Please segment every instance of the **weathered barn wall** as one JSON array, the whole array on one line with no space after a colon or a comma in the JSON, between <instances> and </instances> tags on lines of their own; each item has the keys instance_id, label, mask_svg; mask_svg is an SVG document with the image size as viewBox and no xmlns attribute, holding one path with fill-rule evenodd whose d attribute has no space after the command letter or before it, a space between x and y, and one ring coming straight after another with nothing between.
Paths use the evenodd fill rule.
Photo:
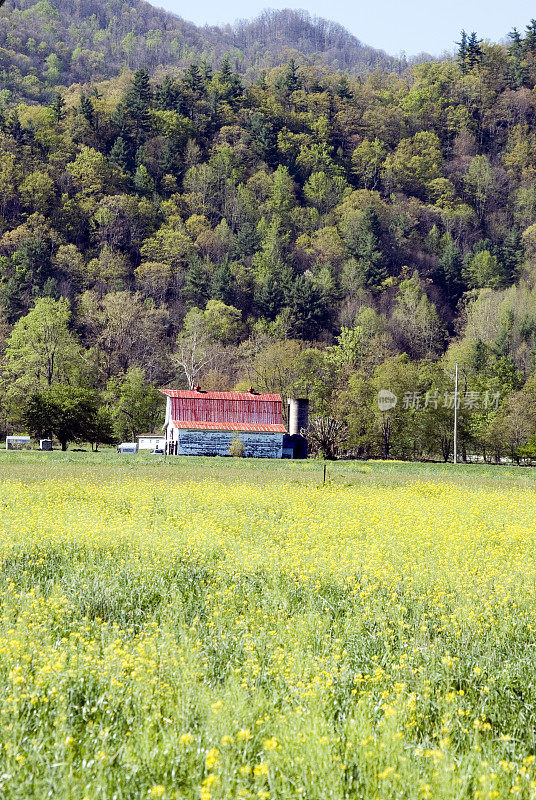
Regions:
<instances>
[{"instance_id":1,"label":"weathered barn wall","mask_svg":"<svg viewBox=\"0 0 536 800\"><path fill-rule=\"evenodd\" d=\"M282 458L282 450L283 434L246 433L242 432L236 433L228 431L180 430L175 432L175 437L178 433L178 455L184 455L211 456L215 455L228 456L231 443L237 437L244 445L246 457L271 458Z\"/></svg>"}]
</instances>

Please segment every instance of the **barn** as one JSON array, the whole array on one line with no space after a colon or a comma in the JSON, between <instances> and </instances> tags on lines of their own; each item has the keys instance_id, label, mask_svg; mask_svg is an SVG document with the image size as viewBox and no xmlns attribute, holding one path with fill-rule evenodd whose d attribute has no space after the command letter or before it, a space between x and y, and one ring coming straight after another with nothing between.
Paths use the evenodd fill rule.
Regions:
<instances>
[{"instance_id":1,"label":"barn","mask_svg":"<svg viewBox=\"0 0 536 800\"><path fill-rule=\"evenodd\" d=\"M203 391L197 387L191 390L161 389L162 393L167 397L166 415L164 426L167 453L181 455L228 456L232 446L238 440L242 443L244 455L250 457L283 458L283 441L286 431L283 421L281 396L277 394L259 394L251 390L247 392L235 392Z\"/></svg>"}]
</instances>

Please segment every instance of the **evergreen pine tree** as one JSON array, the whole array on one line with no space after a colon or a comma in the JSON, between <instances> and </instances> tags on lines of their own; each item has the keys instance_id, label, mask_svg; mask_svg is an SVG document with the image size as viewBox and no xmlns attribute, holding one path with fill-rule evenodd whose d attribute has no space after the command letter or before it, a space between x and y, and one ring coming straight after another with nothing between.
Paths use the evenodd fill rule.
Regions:
<instances>
[{"instance_id":1,"label":"evergreen pine tree","mask_svg":"<svg viewBox=\"0 0 536 800\"><path fill-rule=\"evenodd\" d=\"M511 40L508 50L510 57L511 88L516 89L523 85L526 77L526 71L522 62L523 54L523 40L517 28L514 28L508 35Z\"/></svg>"},{"instance_id":2,"label":"evergreen pine tree","mask_svg":"<svg viewBox=\"0 0 536 800\"><path fill-rule=\"evenodd\" d=\"M223 59L221 65L218 75L219 80L223 83L230 83L232 79L233 75L232 70L230 64L230 60L227 54Z\"/></svg>"},{"instance_id":3,"label":"evergreen pine tree","mask_svg":"<svg viewBox=\"0 0 536 800\"><path fill-rule=\"evenodd\" d=\"M291 323L291 336L306 340L313 340L317 338L321 330L327 323L327 309L323 300L322 292L308 275L302 275L295 279L292 292L290 305Z\"/></svg>"},{"instance_id":4,"label":"evergreen pine tree","mask_svg":"<svg viewBox=\"0 0 536 800\"><path fill-rule=\"evenodd\" d=\"M266 70L262 70L256 82L256 84L259 88L263 90L267 90L268 88L267 82L266 79Z\"/></svg>"},{"instance_id":5,"label":"evergreen pine tree","mask_svg":"<svg viewBox=\"0 0 536 800\"><path fill-rule=\"evenodd\" d=\"M279 281L275 275L269 274L255 292L255 304L260 315L266 319L271 320L275 319L282 307L284 302L284 294Z\"/></svg>"},{"instance_id":6,"label":"evergreen pine tree","mask_svg":"<svg viewBox=\"0 0 536 800\"><path fill-rule=\"evenodd\" d=\"M210 288L210 279L206 267L198 257L194 257L189 263L185 278L185 284L184 291L189 307L195 306L203 309L210 295L209 286Z\"/></svg>"},{"instance_id":7,"label":"evergreen pine tree","mask_svg":"<svg viewBox=\"0 0 536 800\"><path fill-rule=\"evenodd\" d=\"M158 89L156 95L156 104L159 109L164 110L171 110L180 111L180 91L176 82L170 76L166 75Z\"/></svg>"},{"instance_id":8,"label":"evergreen pine tree","mask_svg":"<svg viewBox=\"0 0 536 800\"><path fill-rule=\"evenodd\" d=\"M116 164L125 171L129 171L132 165L132 161L130 153L123 136L118 136L115 141L112 147L109 155L109 159L111 162Z\"/></svg>"},{"instance_id":9,"label":"evergreen pine tree","mask_svg":"<svg viewBox=\"0 0 536 800\"><path fill-rule=\"evenodd\" d=\"M59 122L64 118L65 114L65 101L59 92L56 92L52 101L50 107L53 112L55 119Z\"/></svg>"},{"instance_id":10,"label":"evergreen pine tree","mask_svg":"<svg viewBox=\"0 0 536 800\"><path fill-rule=\"evenodd\" d=\"M177 151L176 145L168 140L161 149L158 155L158 163L163 175L167 174L172 175L180 170L180 157Z\"/></svg>"},{"instance_id":11,"label":"evergreen pine tree","mask_svg":"<svg viewBox=\"0 0 536 800\"><path fill-rule=\"evenodd\" d=\"M463 260L460 252L451 234L447 233L442 237L441 244L442 250L439 263L440 269L439 282L450 304L455 304L459 299L464 289L462 278L463 266Z\"/></svg>"},{"instance_id":12,"label":"evergreen pine tree","mask_svg":"<svg viewBox=\"0 0 536 800\"><path fill-rule=\"evenodd\" d=\"M8 133L14 138L17 143L20 143L24 137L22 127L18 113L17 109L13 109L8 115L5 125L7 134Z\"/></svg>"},{"instance_id":13,"label":"evergreen pine tree","mask_svg":"<svg viewBox=\"0 0 536 800\"><path fill-rule=\"evenodd\" d=\"M483 53L481 45L482 41L477 38L476 32L472 32L467 40L467 53L466 64L469 71L479 65L482 59Z\"/></svg>"},{"instance_id":14,"label":"evergreen pine tree","mask_svg":"<svg viewBox=\"0 0 536 800\"><path fill-rule=\"evenodd\" d=\"M511 354L512 338L514 330L515 317L513 312L510 308L504 314L500 320L499 330L493 348L496 354L500 357L507 357Z\"/></svg>"},{"instance_id":15,"label":"evergreen pine tree","mask_svg":"<svg viewBox=\"0 0 536 800\"><path fill-rule=\"evenodd\" d=\"M482 373L486 368L490 354L487 346L479 337L475 344L471 360L469 365L476 373Z\"/></svg>"},{"instance_id":16,"label":"evergreen pine tree","mask_svg":"<svg viewBox=\"0 0 536 800\"><path fill-rule=\"evenodd\" d=\"M146 68L139 68L134 74L132 82L123 99L122 104L128 117L134 122L134 135L138 138L142 133L146 132L149 126L149 110L152 99L152 90L149 81L149 75Z\"/></svg>"},{"instance_id":17,"label":"evergreen pine tree","mask_svg":"<svg viewBox=\"0 0 536 800\"><path fill-rule=\"evenodd\" d=\"M463 74L467 73L467 35L464 29L463 31L462 29L460 42L457 42L458 48L457 59L460 66Z\"/></svg>"},{"instance_id":18,"label":"evergreen pine tree","mask_svg":"<svg viewBox=\"0 0 536 800\"><path fill-rule=\"evenodd\" d=\"M86 95L82 95L80 99L80 113L86 120L92 127L95 121L94 107L92 102Z\"/></svg>"},{"instance_id":19,"label":"evergreen pine tree","mask_svg":"<svg viewBox=\"0 0 536 800\"><path fill-rule=\"evenodd\" d=\"M357 223L347 230L345 237L349 252L356 260L360 276L364 287L377 290L389 275L385 266L381 243L381 229L377 215L374 209L369 206L363 210L358 219Z\"/></svg>"},{"instance_id":20,"label":"evergreen pine tree","mask_svg":"<svg viewBox=\"0 0 536 800\"><path fill-rule=\"evenodd\" d=\"M521 48L522 44L522 38L517 28L515 27L509 32L508 37L511 39L512 43L510 47L517 49Z\"/></svg>"},{"instance_id":21,"label":"evergreen pine tree","mask_svg":"<svg viewBox=\"0 0 536 800\"><path fill-rule=\"evenodd\" d=\"M210 287L210 291L211 299L219 300L228 305L235 305L235 296L233 284L233 276L227 262L222 262L215 270L212 276Z\"/></svg>"},{"instance_id":22,"label":"evergreen pine tree","mask_svg":"<svg viewBox=\"0 0 536 800\"><path fill-rule=\"evenodd\" d=\"M526 27L526 33L525 37L523 41L523 48L525 52L534 52L536 49L536 19L531 19L529 24Z\"/></svg>"},{"instance_id":23,"label":"evergreen pine tree","mask_svg":"<svg viewBox=\"0 0 536 800\"><path fill-rule=\"evenodd\" d=\"M147 169L144 164L140 164L137 168L134 177L134 188L139 194L150 195L154 192L154 182Z\"/></svg>"},{"instance_id":24,"label":"evergreen pine tree","mask_svg":"<svg viewBox=\"0 0 536 800\"><path fill-rule=\"evenodd\" d=\"M149 80L148 70L144 67L135 71L131 85L127 91L125 101L130 111L133 115L139 106L140 113L144 113L152 99L152 91Z\"/></svg>"},{"instance_id":25,"label":"evergreen pine tree","mask_svg":"<svg viewBox=\"0 0 536 800\"><path fill-rule=\"evenodd\" d=\"M276 87L280 90L289 94L301 88L302 84L301 80L298 74L296 64L294 59L290 59L286 70L276 83Z\"/></svg>"},{"instance_id":26,"label":"evergreen pine tree","mask_svg":"<svg viewBox=\"0 0 536 800\"><path fill-rule=\"evenodd\" d=\"M427 241L427 249L432 253L436 255L440 255L442 251L441 240L441 235L439 229L435 223L427 236L426 243Z\"/></svg>"},{"instance_id":27,"label":"evergreen pine tree","mask_svg":"<svg viewBox=\"0 0 536 800\"><path fill-rule=\"evenodd\" d=\"M205 86L212 80L213 72L212 67L209 62L205 58L201 63L201 75Z\"/></svg>"},{"instance_id":28,"label":"evergreen pine tree","mask_svg":"<svg viewBox=\"0 0 536 800\"><path fill-rule=\"evenodd\" d=\"M198 65L194 62L192 62L183 75L183 81L186 86L191 91L199 95L205 94L205 83Z\"/></svg>"},{"instance_id":29,"label":"evergreen pine tree","mask_svg":"<svg viewBox=\"0 0 536 800\"><path fill-rule=\"evenodd\" d=\"M240 228L231 244L229 252L229 257L231 260L243 258L247 256L253 255L256 251L260 244L260 237L257 230L257 226L250 222L245 222Z\"/></svg>"},{"instance_id":30,"label":"evergreen pine tree","mask_svg":"<svg viewBox=\"0 0 536 800\"><path fill-rule=\"evenodd\" d=\"M504 270L506 283L510 284L515 282L519 276L519 270L524 258L524 250L522 242L521 232L515 226L509 232L503 241L503 244L500 250L500 260Z\"/></svg>"},{"instance_id":31,"label":"evergreen pine tree","mask_svg":"<svg viewBox=\"0 0 536 800\"><path fill-rule=\"evenodd\" d=\"M222 61L221 67L218 73L218 79L225 87L225 91L222 98L230 102L238 97L243 93L243 89L239 77L233 72L231 68L229 56L227 54Z\"/></svg>"},{"instance_id":32,"label":"evergreen pine tree","mask_svg":"<svg viewBox=\"0 0 536 800\"><path fill-rule=\"evenodd\" d=\"M271 126L266 120L262 114L255 110L250 116L248 128L252 139L252 144L254 149L261 158L270 165L276 157L276 139Z\"/></svg>"},{"instance_id":33,"label":"evergreen pine tree","mask_svg":"<svg viewBox=\"0 0 536 800\"><path fill-rule=\"evenodd\" d=\"M335 95L343 99L351 99L352 95L347 75L343 73L340 78L335 88Z\"/></svg>"}]
</instances>

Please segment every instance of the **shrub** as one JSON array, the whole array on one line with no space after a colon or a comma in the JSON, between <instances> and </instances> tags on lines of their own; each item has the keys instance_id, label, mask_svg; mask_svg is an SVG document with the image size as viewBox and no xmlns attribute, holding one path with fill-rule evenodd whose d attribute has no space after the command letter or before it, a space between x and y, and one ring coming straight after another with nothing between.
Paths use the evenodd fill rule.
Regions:
<instances>
[{"instance_id":1,"label":"shrub","mask_svg":"<svg viewBox=\"0 0 536 800\"><path fill-rule=\"evenodd\" d=\"M244 457L245 453L245 447L243 441L238 437L234 437L231 442L229 446L229 454L234 457Z\"/></svg>"}]
</instances>

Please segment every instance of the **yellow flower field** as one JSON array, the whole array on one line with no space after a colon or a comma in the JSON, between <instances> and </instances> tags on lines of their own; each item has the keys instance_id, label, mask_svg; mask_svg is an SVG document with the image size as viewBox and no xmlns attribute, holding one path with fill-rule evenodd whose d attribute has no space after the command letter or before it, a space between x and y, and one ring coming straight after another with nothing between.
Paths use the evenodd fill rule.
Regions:
<instances>
[{"instance_id":1,"label":"yellow flower field","mask_svg":"<svg viewBox=\"0 0 536 800\"><path fill-rule=\"evenodd\" d=\"M344 479L323 485L303 471L299 481L288 464L270 480L255 480L256 462L238 483L228 480L213 461L202 478L128 467L111 479L106 466L63 470L52 461L46 474L21 461L15 470L3 463L0 490L2 562L0 644L0 797L83 800L253 798L261 799L536 798L536 563L535 488L520 469L509 481L486 480L485 468L473 467L468 481L452 480L452 468L421 473L408 465L386 480L380 465L348 468Z\"/></svg>"}]
</instances>

